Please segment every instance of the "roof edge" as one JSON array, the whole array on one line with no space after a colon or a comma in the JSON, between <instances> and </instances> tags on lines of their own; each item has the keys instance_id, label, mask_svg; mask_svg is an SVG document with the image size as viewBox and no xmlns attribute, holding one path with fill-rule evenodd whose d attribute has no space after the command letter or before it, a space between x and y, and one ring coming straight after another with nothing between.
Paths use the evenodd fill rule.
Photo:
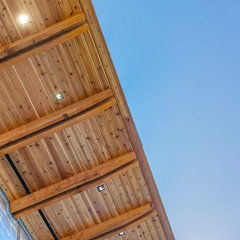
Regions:
<instances>
[{"instance_id":1,"label":"roof edge","mask_svg":"<svg viewBox=\"0 0 240 240\"><path fill-rule=\"evenodd\" d=\"M146 156L139 137L137 130L132 117L123 91L112 60L109 51L103 34L95 11L91 0L79 0L88 22L90 26L90 30L96 44L97 49L102 61L107 61L106 73L115 96L120 110L123 117L124 123L134 150L137 156L141 170L147 185L158 215L165 234L167 240L176 240L173 233L163 204L155 181ZM100 45L101 51L99 48Z\"/></svg>"}]
</instances>

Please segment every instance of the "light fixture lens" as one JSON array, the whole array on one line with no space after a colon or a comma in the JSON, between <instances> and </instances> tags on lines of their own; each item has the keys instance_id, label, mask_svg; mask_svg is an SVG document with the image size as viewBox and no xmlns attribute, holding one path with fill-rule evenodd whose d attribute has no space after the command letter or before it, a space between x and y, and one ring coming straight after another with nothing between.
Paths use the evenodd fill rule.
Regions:
<instances>
[{"instance_id":1,"label":"light fixture lens","mask_svg":"<svg viewBox=\"0 0 240 240\"><path fill-rule=\"evenodd\" d=\"M125 232L121 232L117 235L121 236L125 235Z\"/></svg>"},{"instance_id":2,"label":"light fixture lens","mask_svg":"<svg viewBox=\"0 0 240 240\"><path fill-rule=\"evenodd\" d=\"M64 98L62 93L60 93L62 92L58 93L54 96L56 96L56 100L58 101Z\"/></svg>"},{"instance_id":3,"label":"light fixture lens","mask_svg":"<svg viewBox=\"0 0 240 240\"><path fill-rule=\"evenodd\" d=\"M22 24L24 24L28 23L28 17L27 16L23 14L23 16L22 14L19 18L19 22Z\"/></svg>"},{"instance_id":4,"label":"light fixture lens","mask_svg":"<svg viewBox=\"0 0 240 240\"><path fill-rule=\"evenodd\" d=\"M106 190L105 189L104 185L101 185L97 187L97 188L99 192Z\"/></svg>"}]
</instances>

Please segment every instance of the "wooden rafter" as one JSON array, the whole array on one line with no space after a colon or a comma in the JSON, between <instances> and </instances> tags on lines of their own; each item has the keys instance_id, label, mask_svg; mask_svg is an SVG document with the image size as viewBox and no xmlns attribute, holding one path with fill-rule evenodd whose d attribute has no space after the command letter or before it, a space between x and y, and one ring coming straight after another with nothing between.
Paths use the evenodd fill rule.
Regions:
<instances>
[{"instance_id":1,"label":"wooden rafter","mask_svg":"<svg viewBox=\"0 0 240 240\"><path fill-rule=\"evenodd\" d=\"M99 95L97 94L94 96L67 107L54 113L50 114L43 118L37 120L24 126L10 132L2 135L1 138L3 143L10 142L0 147L0 154L4 155L15 150L25 146L33 142L69 127L94 115L116 104L115 98L111 97L111 92L112 91L108 90ZM11 140L15 140L12 143Z\"/></svg>"},{"instance_id":2,"label":"wooden rafter","mask_svg":"<svg viewBox=\"0 0 240 240\"><path fill-rule=\"evenodd\" d=\"M24 125L17 128L13 130L0 135L0 147L10 143L28 135L47 127L48 127L56 123L71 117L97 104L104 100L113 96L112 90L109 89L102 92L96 94L80 101L64 108L52 113L45 116L41 118Z\"/></svg>"},{"instance_id":3,"label":"wooden rafter","mask_svg":"<svg viewBox=\"0 0 240 240\"><path fill-rule=\"evenodd\" d=\"M56 46L85 32L89 30L89 26L87 23L83 23L83 24L77 27L68 29L67 31L63 31L61 30L57 35L55 32L55 35L46 39L43 41L41 41L36 44L26 48L20 51L18 51L14 54L6 58L0 59L0 70L8 67L28 58L47 50L48 50ZM50 33L47 34L50 35Z\"/></svg>"},{"instance_id":4,"label":"wooden rafter","mask_svg":"<svg viewBox=\"0 0 240 240\"><path fill-rule=\"evenodd\" d=\"M4 46L0 48L0 59L6 58L18 52L38 44L42 42L43 41L47 40L51 37L58 35L66 31L72 29L75 25L75 27L84 21L86 18L84 13L81 13L62 21L52 25L34 34L31 34L23 38Z\"/></svg>"},{"instance_id":5,"label":"wooden rafter","mask_svg":"<svg viewBox=\"0 0 240 240\"><path fill-rule=\"evenodd\" d=\"M57 202L61 200L72 196L89 188L97 185L102 183L108 179L127 171L138 165L138 162L135 160L136 156L134 152L130 152L128 153L97 166L92 169L83 172L54 184L51 185L33 193L11 202L10 205L10 209L13 214L15 218L19 218L31 213L32 212L49 205Z\"/></svg>"},{"instance_id":6,"label":"wooden rafter","mask_svg":"<svg viewBox=\"0 0 240 240\"><path fill-rule=\"evenodd\" d=\"M2 132L13 128L18 121L26 123L31 120L32 110L42 116L42 109L48 109L51 103L47 97L52 88L68 89L69 94L65 99L70 101L72 96L85 94L92 95L92 90L112 88L64 108L23 126L0 135L0 156L18 150L10 155L13 164L7 164L11 159L6 156L0 166L2 174L0 179L3 183L3 188L10 200L22 194L23 188L19 185L19 179L22 174L21 182L31 189L41 189L11 202L10 208L16 218L23 218L25 225L30 228L31 234L40 238L51 238L50 233L57 233L61 240L80 239L103 240L109 238L118 238L118 233L124 231L131 233L133 228L138 227L140 232L144 232L146 227L142 223L147 220L149 232L154 239L169 240L174 240L173 234L135 126L96 15L91 0L66 1L62 2L55 0L51 1L45 0L35 4L28 2L23 4L17 0L4 1L4 15L1 19L1 27L0 68L2 85L0 97L1 113L0 125ZM21 26L17 21L18 10L24 8L34 22L28 25ZM48 232L47 227L38 218L38 214L33 212L51 205L51 211L43 210L46 217L45 223L53 229ZM65 129L96 114L94 118L73 129L66 129L67 136L62 134ZM118 156L127 151L128 153L102 164L102 155ZM77 164L83 164L88 170L73 176L76 171ZM99 210L105 208L109 210L106 216L108 220L103 222L102 216ZM96 193L96 187L104 183L106 187L106 192ZM32 147L38 140L45 138L39 149ZM57 183L47 186L46 183L54 179L59 179ZM71 200L82 201L78 203L61 200L76 196ZM154 205L139 208L135 207L150 202ZM116 217L116 212L120 213L123 206L127 212ZM58 22L37 32L39 27L54 23ZM112 106L111 112L99 113ZM66 136L71 138L71 146L67 144ZM13 174L11 166L15 168L18 178ZM140 239L145 236L136 234L135 239ZM75 231L70 233L71 229L81 229L80 233ZM88 209L79 216L82 208ZM136 209L129 211L128 207L134 206ZM87 190L88 195L78 194ZM117 208L111 207L113 200ZM72 37L75 43L70 44ZM52 137L53 133L57 133L56 137ZM92 167L93 160L96 165ZM62 223L64 227L57 226Z\"/></svg>"},{"instance_id":7,"label":"wooden rafter","mask_svg":"<svg viewBox=\"0 0 240 240\"><path fill-rule=\"evenodd\" d=\"M126 233L127 231L128 230L133 228L137 226L143 222L151 218L156 216L157 214L156 210L154 209L152 209L152 210L138 218L127 224L113 230L109 232L98 237L94 238L94 240L103 240L116 236L118 236L119 233L122 232Z\"/></svg>"},{"instance_id":8,"label":"wooden rafter","mask_svg":"<svg viewBox=\"0 0 240 240\"><path fill-rule=\"evenodd\" d=\"M109 232L122 227L140 218L149 212L153 209L153 205L151 203L145 204L147 205L142 206L130 211L108 220L84 230L77 233L61 239L62 240L76 240L80 239L83 240L87 240L92 239L100 235L102 235Z\"/></svg>"}]
</instances>

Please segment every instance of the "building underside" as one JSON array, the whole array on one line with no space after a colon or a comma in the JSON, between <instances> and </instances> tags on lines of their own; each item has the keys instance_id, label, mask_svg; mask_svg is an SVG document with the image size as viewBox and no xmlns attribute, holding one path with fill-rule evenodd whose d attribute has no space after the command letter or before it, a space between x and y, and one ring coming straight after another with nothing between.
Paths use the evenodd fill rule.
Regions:
<instances>
[{"instance_id":1,"label":"building underside","mask_svg":"<svg viewBox=\"0 0 240 240\"><path fill-rule=\"evenodd\" d=\"M22 221L33 238L37 240L49 240L53 239L66 240L109 239L113 240L122 239L173 240L174 237L148 163L108 50L93 7L90 0L0 0L0 84L0 186L10 203L10 210L14 217ZM17 18L25 13L29 20L26 24L21 24Z\"/></svg>"}]
</instances>

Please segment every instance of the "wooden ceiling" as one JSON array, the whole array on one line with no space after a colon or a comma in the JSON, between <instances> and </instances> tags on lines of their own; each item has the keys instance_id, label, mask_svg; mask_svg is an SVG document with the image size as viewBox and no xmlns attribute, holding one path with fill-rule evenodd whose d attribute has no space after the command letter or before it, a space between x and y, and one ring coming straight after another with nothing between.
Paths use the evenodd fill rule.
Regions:
<instances>
[{"instance_id":1,"label":"wooden ceiling","mask_svg":"<svg viewBox=\"0 0 240 240\"><path fill-rule=\"evenodd\" d=\"M170 240L174 238L155 183L134 124L95 13L90 0L0 0L0 121L0 185L10 202L10 210L16 218L21 218L34 239L45 240L55 239L64 240L110 239L115 240L123 239ZM25 13L30 21L24 25L19 23L18 16ZM62 93L64 99L57 101L56 93Z\"/></svg>"}]
</instances>

